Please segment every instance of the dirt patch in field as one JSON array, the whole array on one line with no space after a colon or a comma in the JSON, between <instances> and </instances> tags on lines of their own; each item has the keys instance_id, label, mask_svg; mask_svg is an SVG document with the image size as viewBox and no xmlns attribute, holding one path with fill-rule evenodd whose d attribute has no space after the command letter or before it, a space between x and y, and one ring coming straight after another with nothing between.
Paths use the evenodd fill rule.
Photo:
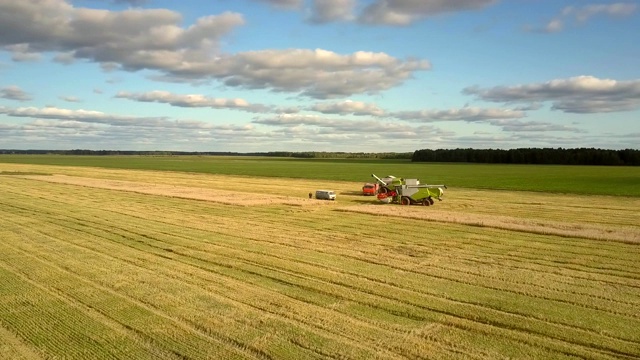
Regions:
<instances>
[{"instance_id":1,"label":"dirt patch in field","mask_svg":"<svg viewBox=\"0 0 640 360\"><path fill-rule=\"evenodd\" d=\"M640 244L640 229L628 227L617 228L599 225L558 222L546 220L520 218L505 216L487 215L440 210L433 208L423 209L425 208L416 209L414 205L406 207L397 205L392 208L384 205L362 205L356 206L340 207L338 211L352 212L394 217L460 224L471 226L485 227L547 235L552 235L622 242L636 244Z\"/></svg>"},{"instance_id":2,"label":"dirt patch in field","mask_svg":"<svg viewBox=\"0 0 640 360\"><path fill-rule=\"evenodd\" d=\"M258 193L251 193L227 190L163 184L101 179L77 177L72 176L60 175L43 176L39 175L26 175L20 177L29 179L71 185L113 190L133 192L137 193L172 197L208 201L232 205L248 206L267 205L275 205L280 204L298 206L325 206L333 203L332 202L298 197L291 197L278 195Z\"/></svg>"}]
</instances>

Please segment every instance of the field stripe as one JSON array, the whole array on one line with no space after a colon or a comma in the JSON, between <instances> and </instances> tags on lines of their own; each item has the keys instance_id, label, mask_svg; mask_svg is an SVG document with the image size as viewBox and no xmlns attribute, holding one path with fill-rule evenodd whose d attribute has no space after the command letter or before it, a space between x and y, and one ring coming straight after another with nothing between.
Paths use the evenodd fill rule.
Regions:
<instances>
[{"instance_id":1,"label":"field stripe","mask_svg":"<svg viewBox=\"0 0 640 360\"><path fill-rule=\"evenodd\" d=\"M17 335L1 325L2 321L0 321L0 358L4 359L21 360L37 360L44 359L44 355L30 345Z\"/></svg>"},{"instance_id":2,"label":"field stripe","mask_svg":"<svg viewBox=\"0 0 640 360\"><path fill-rule=\"evenodd\" d=\"M236 332L231 335L243 344L252 343L271 354L290 355L292 350L311 357L338 357L346 347L355 358L367 354L386 354L390 357L434 358L438 349L452 357L500 358L496 348L470 342L457 343L454 339L471 339L475 336L490 336L495 347L536 350L541 357L579 356L603 358L636 357L640 353L638 333L624 324L638 325L638 315L632 311L639 299L633 254L620 251L624 244L601 243L610 256L590 264L582 263L598 253L594 241L554 257L552 246L557 240L542 236L517 236L505 231L464 231L462 225L429 234L421 233L415 220L404 220L386 228L386 241L366 226L368 218L355 214L334 215L330 209L310 210L284 207L238 208L177 199L169 200L150 196L79 189L67 186L49 186L31 192L6 186L8 196L0 198L0 225L11 225L30 238L39 238L39 243L11 243L18 255L37 254L41 268L53 268L128 296L190 326L201 326L206 333L216 323L184 310L168 310L167 305L178 300L193 310L204 306L210 299L236 310L225 330L243 327L247 332L286 328L289 346L264 336L250 336ZM155 293L137 291L125 283L110 286L103 271L115 271L122 266L134 276L151 281L143 290L181 288L190 296ZM618 319L616 327L600 332L605 325L555 316L560 301L579 312L609 320ZM535 306L534 298L551 307L545 315L510 307L519 297ZM96 270L52 255L55 249L93 260ZM614 294L601 296L596 287L600 284L623 289ZM257 327L250 323L241 324L242 314L253 314L262 320ZM501 233L519 240L511 245L499 239ZM375 344L368 353L356 343ZM604 268L599 265L615 259L618 253L623 256ZM583 290L570 292L575 273L580 276L572 287ZM527 274L543 274L542 278L527 279ZM432 258L442 261L438 266L429 266ZM513 269L519 270L517 277L506 276ZM532 238L531 246L517 246ZM502 303L492 304L491 297ZM535 283L543 278L544 286Z\"/></svg>"},{"instance_id":3,"label":"field stripe","mask_svg":"<svg viewBox=\"0 0 640 360\"><path fill-rule=\"evenodd\" d=\"M452 278L443 278L450 281L457 281L456 279ZM526 293L526 295L535 296L535 294L530 293ZM400 270L409 270L406 268L400 268ZM432 274L426 273L423 275L434 275ZM576 294L574 292L573 294L569 294L569 296L572 296ZM583 304L583 306L589 306L589 304ZM524 294L521 292L516 292L516 293L520 294ZM556 300L561 301L561 299L557 299L556 297ZM634 303L630 303L630 305L634 305ZM296 259L289 259L293 261ZM388 255L391 257L394 255ZM438 277L442 278L444 277L440 276ZM491 287L489 288L494 288L495 290L495 287ZM509 290L503 289L501 289L507 291ZM514 284L509 284L512 285Z\"/></svg>"},{"instance_id":4,"label":"field stripe","mask_svg":"<svg viewBox=\"0 0 640 360\"><path fill-rule=\"evenodd\" d=\"M252 289L245 284L234 284L233 287L237 288L238 286L242 286L248 289ZM256 307L256 305L252 305L252 307L256 308L256 309L264 311L269 309L262 307ZM275 313L273 313L280 316L284 316L288 314L281 312L283 311L279 311ZM275 293L272 293L268 295L271 297L275 296L276 297L279 295ZM157 269L153 272L159 275L158 271L161 271L161 269ZM45 252L40 254L42 256L46 257L47 252ZM318 325L311 322L309 322L308 325ZM172 278L168 277L165 279L168 280ZM203 284L201 283L199 284L196 285L202 286ZM341 334L341 335L345 336L346 334L345 333ZM59 246L54 247L58 249ZM30 251L34 251L32 248ZM146 252L142 252L143 255ZM208 279L209 282L212 279ZM121 264L120 267L122 266Z\"/></svg>"},{"instance_id":5,"label":"field stripe","mask_svg":"<svg viewBox=\"0 0 640 360\"><path fill-rule=\"evenodd\" d=\"M32 248L30 251L34 251ZM57 248L57 247L56 246L56 248ZM43 253L43 255L44 255L44 254Z\"/></svg>"}]
</instances>

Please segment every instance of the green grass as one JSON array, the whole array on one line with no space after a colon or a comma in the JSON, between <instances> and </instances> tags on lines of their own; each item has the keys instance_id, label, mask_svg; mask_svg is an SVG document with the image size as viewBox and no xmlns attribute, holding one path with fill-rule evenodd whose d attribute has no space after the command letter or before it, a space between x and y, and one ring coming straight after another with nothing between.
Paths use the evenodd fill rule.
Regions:
<instances>
[{"instance_id":1,"label":"green grass","mask_svg":"<svg viewBox=\"0 0 640 360\"><path fill-rule=\"evenodd\" d=\"M298 178L366 182L375 181L370 175L374 173L379 176L394 175L398 177L419 178L423 183L444 184L451 187L466 188L492 189L600 195L633 196L640 196L640 167L575 166L541 165L468 164L448 163L413 163L407 160L312 159L197 156L72 156L50 155L0 155L0 163L15 163L72 166L84 166L126 169L175 171L248 176Z\"/></svg>"}]
</instances>

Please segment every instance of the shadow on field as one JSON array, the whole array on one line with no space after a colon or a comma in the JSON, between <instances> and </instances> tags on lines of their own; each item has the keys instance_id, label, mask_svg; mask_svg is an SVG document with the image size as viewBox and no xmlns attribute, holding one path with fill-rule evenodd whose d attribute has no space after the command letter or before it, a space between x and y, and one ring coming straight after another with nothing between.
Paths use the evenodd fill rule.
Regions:
<instances>
[{"instance_id":1,"label":"shadow on field","mask_svg":"<svg viewBox=\"0 0 640 360\"><path fill-rule=\"evenodd\" d=\"M350 201L361 204L378 205L389 205L379 201L374 197L364 197L361 199L355 199Z\"/></svg>"},{"instance_id":2,"label":"shadow on field","mask_svg":"<svg viewBox=\"0 0 640 360\"><path fill-rule=\"evenodd\" d=\"M349 195L362 196L362 191L341 191L337 194L342 195Z\"/></svg>"}]
</instances>

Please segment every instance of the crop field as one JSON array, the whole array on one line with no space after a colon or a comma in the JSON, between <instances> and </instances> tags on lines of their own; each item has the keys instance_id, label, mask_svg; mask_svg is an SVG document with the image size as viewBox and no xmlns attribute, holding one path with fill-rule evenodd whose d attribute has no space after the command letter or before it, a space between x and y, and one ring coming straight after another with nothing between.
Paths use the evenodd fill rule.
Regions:
<instances>
[{"instance_id":1,"label":"crop field","mask_svg":"<svg viewBox=\"0 0 640 360\"><path fill-rule=\"evenodd\" d=\"M357 182L372 181L371 172L381 176L392 174L399 176L414 177L430 183L443 183L456 188L462 188L514 190L592 195L640 196L640 167L604 166L513 165L497 164L429 163L416 163L406 160L349 159L306 159L228 156L90 156L53 155L0 155L0 163L13 163L111 168L118 169L147 170L155 170L262 177L298 178L310 180L353 181Z\"/></svg>"},{"instance_id":2,"label":"crop field","mask_svg":"<svg viewBox=\"0 0 640 360\"><path fill-rule=\"evenodd\" d=\"M0 359L535 359L640 359L640 196L531 191L449 186L442 201L428 207L379 204L374 198L358 195L363 181L319 178L265 177L254 174L233 174L85 166L0 163ZM308 199L308 192L325 188L337 191L336 202ZM612 183L638 179L634 168L627 176L609 175ZM379 173L413 176L407 172L386 171L376 162Z\"/></svg>"}]
</instances>

